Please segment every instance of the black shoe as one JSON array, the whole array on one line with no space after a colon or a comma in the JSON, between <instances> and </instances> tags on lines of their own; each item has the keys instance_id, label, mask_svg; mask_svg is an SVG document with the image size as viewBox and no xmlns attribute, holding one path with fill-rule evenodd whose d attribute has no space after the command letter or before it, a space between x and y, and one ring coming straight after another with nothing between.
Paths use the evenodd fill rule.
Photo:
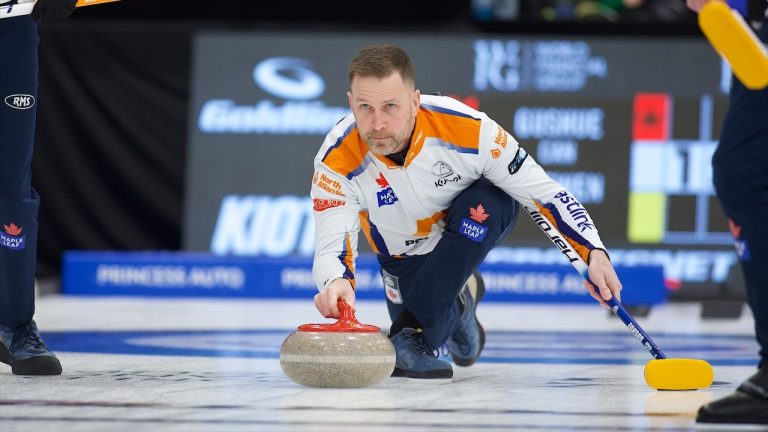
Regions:
<instances>
[{"instance_id":1,"label":"black shoe","mask_svg":"<svg viewBox=\"0 0 768 432\"><path fill-rule=\"evenodd\" d=\"M34 320L18 328L12 328L0 326L0 362L10 365L14 374L19 375L59 375L62 371L61 365L57 357L47 348L40 335Z\"/></svg>"},{"instance_id":2,"label":"black shoe","mask_svg":"<svg viewBox=\"0 0 768 432\"><path fill-rule=\"evenodd\" d=\"M741 384L734 393L724 398L708 403L699 409L696 420L697 423L736 424L753 424L768 425L768 367L763 367L754 375Z\"/></svg>"}]
</instances>

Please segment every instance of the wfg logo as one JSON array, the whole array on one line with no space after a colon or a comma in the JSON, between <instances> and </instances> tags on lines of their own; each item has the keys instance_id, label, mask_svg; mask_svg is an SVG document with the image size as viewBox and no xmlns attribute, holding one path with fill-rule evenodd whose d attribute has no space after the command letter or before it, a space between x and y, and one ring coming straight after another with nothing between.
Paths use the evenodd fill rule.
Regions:
<instances>
[{"instance_id":1,"label":"wfg logo","mask_svg":"<svg viewBox=\"0 0 768 432\"><path fill-rule=\"evenodd\" d=\"M6 97L5 102L9 107L22 110L32 108L35 104L35 100L34 96L25 94L14 94Z\"/></svg>"}]
</instances>

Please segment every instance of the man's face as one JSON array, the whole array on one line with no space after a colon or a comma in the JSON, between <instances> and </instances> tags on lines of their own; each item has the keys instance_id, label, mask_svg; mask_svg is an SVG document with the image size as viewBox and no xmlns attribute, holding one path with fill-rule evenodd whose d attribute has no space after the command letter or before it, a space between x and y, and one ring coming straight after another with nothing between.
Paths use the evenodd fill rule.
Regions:
<instances>
[{"instance_id":1,"label":"man's face","mask_svg":"<svg viewBox=\"0 0 768 432\"><path fill-rule=\"evenodd\" d=\"M383 155L391 154L402 150L407 146L414 128L416 114L419 107L419 92L404 82L399 73L395 72L388 77L383 79L372 77L355 77L351 84L351 90L347 93L350 106L354 115L359 133L373 153Z\"/></svg>"}]
</instances>

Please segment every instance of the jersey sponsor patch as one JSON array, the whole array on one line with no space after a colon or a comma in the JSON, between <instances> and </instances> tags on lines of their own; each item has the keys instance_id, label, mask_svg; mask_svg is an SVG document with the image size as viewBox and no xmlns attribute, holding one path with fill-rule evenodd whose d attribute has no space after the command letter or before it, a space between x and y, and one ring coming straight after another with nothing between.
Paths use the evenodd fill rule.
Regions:
<instances>
[{"instance_id":1,"label":"jersey sponsor patch","mask_svg":"<svg viewBox=\"0 0 768 432\"><path fill-rule=\"evenodd\" d=\"M596 229L593 222L589 217L586 210L579 201L565 190L564 190L556 194L554 198L558 199L565 207L573 219L574 222L577 222L577 226L582 233L586 230L594 230Z\"/></svg>"},{"instance_id":2,"label":"jersey sponsor patch","mask_svg":"<svg viewBox=\"0 0 768 432\"><path fill-rule=\"evenodd\" d=\"M524 148L519 147L513 160L508 166L509 175L513 175L519 170L527 156L528 155Z\"/></svg>"},{"instance_id":3,"label":"jersey sponsor patch","mask_svg":"<svg viewBox=\"0 0 768 432\"><path fill-rule=\"evenodd\" d=\"M742 229L740 225L737 225L730 217L728 220L729 229L731 233L734 238L734 244L737 255L740 261L750 261L750 253L747 241L741 238L741 233Z\"/></svg>"},{"instance_id":4,"label":"jersey sponsor patch","mask_svg":"<svg viewBox=\"0 0 768 432\"><path fill-rule=\"evenodd\" d=\"M393 205L398 199L391 187L389 187L377 193L377 197L378 205L380 207L387 205Z\"/></svg>"},{"instance_id":5,"label":"jersey sponsor patch","mask_svg":"<svg viewBox=\"0 0 768 432\"><path fill-rule=\"evenodd\" d=\"M332 194L340 196L346 196L342 191L342 187L341 183L336 180L330 178L323 173L317 173L317 171L313 177L313 184L326 191Z\"/></svg>"},{"instance_id":6,"label":"jersey sponsor patch","mask_svg":"<svg viewBox=\"0 0 768 432\"><path fill-rule=\"evenodd\" d=\"M482 204L478 204L476 208L469 207L470 213L470 218L475 221L479 223L483 223L490 215L486 213L484 208Z\"/></svg>"},{"instance_id":7,"label":"jersey sponsor patch","mask_svg":"<svg viewBox=\"0 0 768 432\"><path fill-rule=\"evenodd\" d=\"M468 218L462 218L460 227L459 228L459 232L466 237L471 240L477 242L482 242L487 234L488 230L486 226L481 225Z\"/></svg>"},{"instance_id":8,"label":"jersey sponsor patch","mask_svg":"<svg viewBox=\"0 0 768 432\"><path fill-rule=\"evenodd\" d=\"M341 200L317 199L313 199L313 211L323 211L327 209L346 205L345 202Z\"/></svg>"},{"instance_id":9,"label":"jersey sponsor patch","mask_svg":"<svg viewBox=\"0 0 768 432\"><path fill-rule=\"evenodd\" d=\"M13 94L5 97L5 103L10 107L16 109L23 110L31 108L35 105L35 97L31 95L25 94Z\"/></svg>"},{"instance_id":10,"label":"jersey sponsor patch","mask_svg":"<svg viewBox=\"0 0 768 432\"><path fill-rule=\"evenodd\" d=\"M444 178L452 175L454 172L451 166L447 162L439 161L432 165L432 174L441 178Z\"/></svg>"},{"instance_id":11,"label":"jersey sponsor patch","mask_svg":"<svg viewBox=\"0 0 768 432\"><path fill-rule=\"evenodd\" d=\"M740 261L745 262L750 260L750 253L747 241L745 240L736 240L734 244L735 245L736 253Z\"/></svg>"},{"instance_id":12,"label":"jersey sponsor patch","mask_svg":"<svg viewBox=\"0 0 768 432\"><path fill-rule=\"evenodd\" d=\"M25 248L26 243L24 234L22 234L23 228L16 226L13 222L9 225L3 225L3 231L0 231L0 246L2 246L12 250L21 250Z\"/></svg>"},{"instance_id":13,"label":"jersey sponsor patch","mask_svg":"<svg viewBox=\"0 0 768 432\"><path fill-rule=\"evenodd\" d=\"M399 284L399 277L389 274L386 270L382 269L382 276L384 284L386 295L388 300L394 304L403 304L403 299L400 291Z\"/></svg>"},{"instance_id":14,"label":"jersey sponsor patch","mask_svg":"<svg viewBox=\"0 0 768 432\"><path fill-rule=\"evenodd\" d=\"M454 177L448 178L441 178L435 181L434 184L436 188L439 188L444 186L449 183L455 183L461 180L463 178L458 174L457 173Z\"/></svg>"},{"instance_id":15,"label":"jersey sponsor patch","mask_svg":"<svg viewBox=\"0 0 768 432\"><path fill-rule=\"evenodd\" d=\"M377 193L378 208L386 205L393 205L398 199L393 190L381 172L376 180L377 184L383 189Z\"/></svg>"},{"instance_id":16,"label":"jersey sponsor patch","mask_svg":"<svg viewBox=\"0 0 768 432\"><path fill-rule=\"evenodd\" d=\"M497 125L498 130L497 135L494 141L494 143L498 145L503 148L505 148L507 144L507 134L505 130L499 126Z\"/></svg>"},{"instance_id":17,"label":"jersey sponsor patch","mask_svg":"<svg viewBox=\"0 0 768 432\"><path fill-rule=\"evenodd\" d=\"M470 218L464 218L462 219L459 232L466 237L475 242L482 242L486 235L488 230L486 226L481 225L490 215L486 213L483 206L480 202L476 207L469 207Z\"/></svg>"}]
</instances>

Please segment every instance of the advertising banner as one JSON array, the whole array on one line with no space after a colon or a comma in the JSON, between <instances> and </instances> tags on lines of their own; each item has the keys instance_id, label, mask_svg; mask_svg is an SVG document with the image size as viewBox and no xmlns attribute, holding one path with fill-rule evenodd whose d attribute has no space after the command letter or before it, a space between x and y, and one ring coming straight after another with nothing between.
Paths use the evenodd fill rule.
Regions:
<instances>
[{"instance_id":1,"label":"advertising banner","mask_svg":"<svg viewBox=\"0 0 768 432\"><path fill-rule=\"evenodd\" d=\"M208 254L164 252L67 252L64 257L62 275L62 293L70 295L102 295L182 297L293 298L312 300L317 290L312 274L312 259L307 257L271 258L222 257ZM582 285L580 276L569 264L537 265L491 264L479 267L486 285L485 301L573 303L594 303ZM620 267L616 268L624 286L623 302L628 305L653 305L665 302L667 297L661 266ZM369 255L358 259L356 270L356 297L363 299L384 299L388 292L385 287L386 281L381 277L376 259Z\"/></svg>"}]
</instances>

